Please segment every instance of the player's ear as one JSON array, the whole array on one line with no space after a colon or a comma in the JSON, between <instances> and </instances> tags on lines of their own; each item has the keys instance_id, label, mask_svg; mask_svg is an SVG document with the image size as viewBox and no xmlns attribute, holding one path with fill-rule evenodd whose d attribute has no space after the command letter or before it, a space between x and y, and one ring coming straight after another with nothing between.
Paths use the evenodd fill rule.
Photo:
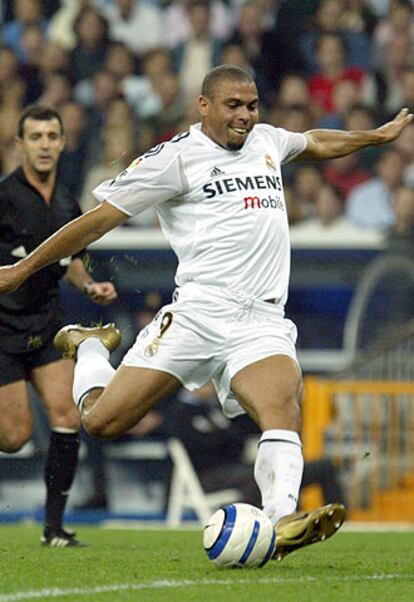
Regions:
<instances>
[{"instance_id":1,"label":"player's ear","mask_svg":"<svg viewBox=\"0 0 414 602\"><path fill-rule=\"evenodd\" d=\"M200 95L198 99L198 106L200 114L204 117L207 115L208 109L208 100L205 96L201 95Z\"/></svg>"}]
</instances>

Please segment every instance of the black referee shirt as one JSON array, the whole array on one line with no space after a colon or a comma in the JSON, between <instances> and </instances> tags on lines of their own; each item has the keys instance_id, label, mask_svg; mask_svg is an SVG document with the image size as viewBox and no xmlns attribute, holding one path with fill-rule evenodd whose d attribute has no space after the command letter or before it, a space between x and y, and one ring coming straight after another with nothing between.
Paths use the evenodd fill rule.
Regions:
<instances>
[{"instance_id":1,"label":"black referee shirt","mask_svg":"<svg viewBox=\"0 0 414 602\"><path fill-rule=\"evenodd\" d=\"M0 181L0 265L12 264L28 254L52 234L65 224L81 214L80 209L76 201L65 188L57 185L49 205L28 181L21 167ZM14 292L0 295L0 348L9 348L14 336L27 342L27 334L38 333L47 328L59 307L58 295L59 281L66 271L71 260L62 260L35 273ZM14 339L13 348L19 347L18 340Z\"/></svg>"}]
</instances>

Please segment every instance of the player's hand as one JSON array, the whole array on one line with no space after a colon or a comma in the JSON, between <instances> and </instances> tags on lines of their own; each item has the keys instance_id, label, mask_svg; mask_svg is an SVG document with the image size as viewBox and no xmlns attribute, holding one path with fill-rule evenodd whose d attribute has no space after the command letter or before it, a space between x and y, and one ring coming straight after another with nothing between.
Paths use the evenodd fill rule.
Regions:
<instances>
[{"instance_id":1,"label":"player's hand","mask_svg":"<svg viewBox=\"0 0 414 602\"><path fill-rule=\"evenodd\" d=\"M95 282L90 284L86 288L86 293L90 298L94 302L101 305L108 305L118 298L118 296L115 288L112 282Z\"/></svg>"},{"instance_id":2,"label":"player's hand","mask_svg":"<svg viewBox=\"0 0 414 602\"><path fill-rule=\"evenodd\" d=\"M15 291L20 285L24 280L16 264L11 265L3 266L0 267L0 293L7 293Z\"/></svg>"},{"instance_id":3,"label":"player's hand","mask_svg":"<svg viewBox=\"0 0 414 602\"><path fill-rule=\"evenodd\" d=\"M385 137L384 142L390 142L396 139L405 128L413 121L414 115L410 113L408 108L403 108L394 118L394 119L386 123L378 128L378 131L382 133Z\"/></svg>"}]
</instances>

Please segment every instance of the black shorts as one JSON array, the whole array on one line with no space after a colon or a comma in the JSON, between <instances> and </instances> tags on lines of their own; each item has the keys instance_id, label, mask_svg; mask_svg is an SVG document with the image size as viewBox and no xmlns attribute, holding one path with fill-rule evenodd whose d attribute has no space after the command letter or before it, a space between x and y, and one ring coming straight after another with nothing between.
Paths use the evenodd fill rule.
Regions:
<instances>
[{"instance_id":1,"label":"black shorts","mask_svg":"<svg viewBox=\"0 0 414 602\"><path fill-rule=\"evenodd\" d=\"M14 353L5 351L0 349L0 386L23 380L30 380L30 374L33 369L56 361L62 359L62 355L53 347L53 337L51 337L41 346L22 352L18 352Z\"/></svg>"},{"instance_id":2,"label":"black shorts","mask_svg":"<svg viewBox=\"0 0 414 602\"><path fill-rule=\"evenodd\" d=\"M50 312L33 316L31 330L20 331L9 328L0 328L0 386L21 380L30 380L30 374L33 369L62 359L61 354L53 347L53 339L58 330L63 326L64 321L61 309L57 306L52 308Z\"/></svg>"}]
</instances>

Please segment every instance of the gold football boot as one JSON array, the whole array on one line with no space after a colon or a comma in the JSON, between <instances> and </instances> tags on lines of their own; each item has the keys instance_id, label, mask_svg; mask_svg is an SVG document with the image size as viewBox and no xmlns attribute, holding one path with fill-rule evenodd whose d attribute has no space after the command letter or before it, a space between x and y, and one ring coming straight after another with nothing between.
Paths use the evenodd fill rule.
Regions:
<instances>
[{"instance_id":1,"label":"gold football boot","mask_svg":"<svg viewBox=\"0 0 414 602\"><path fill-rule=\"evenodd\" d=\"M93 337L98 338L110 352L116 349L122 341L122 335L112 322L103 326L89 327L84 327L78 324L68 325L60 329L54 338L54 345L56 349L62 353L63 357L70 359L75 359L77 350L80 344L87 339Z\"/></svg>"},{"instance_id":2,"label":"gold football boot","mask_svg":"<svg viewBox=\"0 0 414 602\"><path fill-rule=\"evenodd\" d=\"M276 535L276 549L272 558L280 561L288 554L305 546L327 539L336 533L344 522L346 515L346 508L342 504L332 503L309 512L299 512L290 514L281 518L277 523L275 527Z\"/></svg>"}]
</instances>

